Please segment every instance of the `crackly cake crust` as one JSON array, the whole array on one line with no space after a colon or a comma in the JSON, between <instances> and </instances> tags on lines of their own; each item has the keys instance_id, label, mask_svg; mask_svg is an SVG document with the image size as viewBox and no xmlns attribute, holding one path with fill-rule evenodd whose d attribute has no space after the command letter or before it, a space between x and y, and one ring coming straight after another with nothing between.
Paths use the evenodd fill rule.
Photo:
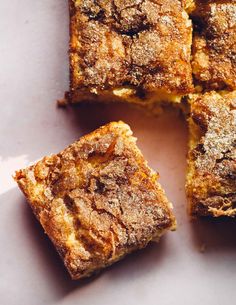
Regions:
<instances>
[{"instance_id":1,"label":"crackly cake crust","mask_svg":"<svg viewBox=\"0 0 236 305\"><path fill-rule=\"evenodd\" d=\"M131 0L127 1L121 0L110 1L78 0L70 0L71 35L70 46L70 65L71 85L69 97L71 102L76 102L92 100L101 101L109 101L114 100L141 103L151 102L168 98L172 101L176 100L180 101L179 97L192 91L192 74L190 60L192 33L192 25L184 8L190 9L193 1L167 0Z\"/></svg>"},{"instance_id":2,"label":"crackly cake crust","mask_svg":"<svg viewBox=\"0 0 236 305\"><path fill-rule=\"evenodd\" d=\"M211 92L196 96L191 98L191 117L189 121L190 133L190 150L188 158L188 169L186 189L189 202L189 210L191 215L205 216L210 215L217 217L220 216L236 216L236 91L229 93L222 93L222 95L215 92Z\"/></svg>"},{"instance_id":3,"label":"crackly cake crust","mask_svg":"<svg viewBox=\"0 0 236 305\"><path fill-rule=\"evenodd\" d=\"M46 232L56 247L73 279L77 279L88 276L102 268L120 259L125 255L139 248L143 248L150 240L160 237L166 230L175 228L175 220L171 210L171 205L168 201L161 187L157 182L158 175L150 169L136 145L129 126L121 122L115 122L104 126L71 145L59 154L46 157L37 163L16 173L15 179L27 198L35 214Z\"/></svg>"},{"instance_id":4,"label":"crackly cake crust","mask_svg":"<svg viewBox=\"0 0 236 305\"><path fill-rule=\"evenodd\" d=\"M231 90L236 88L236 0L214 0L208 1L200 0L196 2L196 9L192 14L194 26L193 51L193 59L192 64L194 76L200 85L202 85L204 89L212 89L217 90L226 88Z\"/></svg>"}]
</instances>

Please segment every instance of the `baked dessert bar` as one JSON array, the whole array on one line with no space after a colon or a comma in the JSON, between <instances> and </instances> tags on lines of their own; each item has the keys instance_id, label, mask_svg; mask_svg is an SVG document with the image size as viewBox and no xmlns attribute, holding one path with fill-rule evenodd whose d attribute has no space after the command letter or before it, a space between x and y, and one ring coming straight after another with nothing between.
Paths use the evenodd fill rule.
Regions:
<instances>
[{"instance_id":1,"label":"baked dessert bar","mask_svg":"<svg viewBox=\"0 0 236 305\"><path fill-rule=\"evenodd\" d=\"M151 170L136 145L129 126L121 122L112 122L85 136L58 154L46 157L34 165L16 172L15 179L28 200L30 205L45 231L54 244L73 279L79 279L90 275L122 258L127 254L137 249L145 247L152 240L158 238L169 229L175 229L175 219L171 210L171 205L168 201L161 187L157 182L158 175Z\"/></svg>"},{"instance_id":2,"label":"baked dessert bar","mask_svg":"<svg viewBox=\"0 0 236 305\"><path fill-rule=\"evenodd\" d=\"M161 101L180 102L182 96L192 92L192 73L190 60L192 37L192 24L185 10L192 6L192 1L170 0L160 0L156 1L146 0L117 0L111 1L77 0L70 0L70 86L69 101L73 103L84 101L109 101L122 101L139 104L155 103Z\"/></svg>"},{"instance_id":3,"label":"baked dessert bar","mask_svg":"<svg viewBox=\"0 0 236 305\"><path fill-rule=\"evenodd\" d=\"M213 0L209 1L205 0L198 1L196 1L196 8L192 14L193 22L195 26L193 42L193 59L192 63L193 73L199 85L200 85L205 89L211 89L215 90L228 89L232 90L236 88L236 0Z\"/></svg>"},{"instance_id":4,"label":"baked dessert bar","mask_svg":"<svg viewBox=\"0 0 236 305\"><path fill-rule=\"evenodd\" d=\"M191 112L191 116L189 120L190 136L190 151L188 157L188 170L186 187L189 204L189 211L191 215L206 216L236 216L236 91L229 93L222 93L222 95L215 92L210 92L203 95L197 95L190 100Z\"/></svg>"}]
</instances>

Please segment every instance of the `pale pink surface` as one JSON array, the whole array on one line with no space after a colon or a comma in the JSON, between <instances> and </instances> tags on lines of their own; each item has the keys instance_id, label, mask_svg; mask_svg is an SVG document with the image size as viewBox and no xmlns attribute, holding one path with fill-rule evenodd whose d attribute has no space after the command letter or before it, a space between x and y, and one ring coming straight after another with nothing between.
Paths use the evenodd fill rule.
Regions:
<instances>
[{"instance_id":1,"label":"pale pink surface","mask_svg":"<svg viewBox=\"0 0 236 305\"><path fill-rule=\"evenodd\" d=\"M184 120L175 113L167 113L158 118L148 117L142 111L130 109L125 105L93 106L64 110L56 108L55 100L61 98L68 87L68 64L67 55L68 33L68 12L66 0L46 0L42 1L18 0L7 1L1 0L0 5L0 95L1 102L0 141L0 270L0 305L78 304L83 305L139 305L204 304L211 305L234 304L236 297L236 221L222 222L201 221L191 224L186 214L186 201L184 191L185 159L187 148L187 129ZM59 151L82 135L107 122L120 119L130 124L141 148L150 165L161 173L161 182L174 206L178 222L178 231L166 235L158 245L154 244L116 264L96 278L80 283L71 281L55 251L29 209L24 198L11 178L14 171L45 155ZM200 252L205 246L205 253Z\"/></svg>"}]
</instances>

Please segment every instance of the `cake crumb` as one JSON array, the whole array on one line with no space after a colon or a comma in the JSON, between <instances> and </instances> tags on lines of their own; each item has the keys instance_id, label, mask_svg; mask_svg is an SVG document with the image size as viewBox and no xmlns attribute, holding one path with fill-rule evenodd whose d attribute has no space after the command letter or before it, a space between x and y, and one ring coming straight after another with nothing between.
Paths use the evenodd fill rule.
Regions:
<instances>
[{"instance_id":1,"label":"cake crumb","mask_svg":"<svg viewBox=\"0 0 236 305\"><path fill-rule=\"evenodd\" d=\"M199 249L200 254L201 253L205 253L206 251L206 244L204 243L202 243Z\"/></svg>"},{"instance_id":2,"label":"cake crumb","mask_svg":"<svg viewBox=\"0 0 236 305\"><path fill-rule=\"evenodd\" d=\"M60 108L66 108L68 105L68 100L66 97L58 100L57 101L57 106Z\"/></svg>"}]
</instances>

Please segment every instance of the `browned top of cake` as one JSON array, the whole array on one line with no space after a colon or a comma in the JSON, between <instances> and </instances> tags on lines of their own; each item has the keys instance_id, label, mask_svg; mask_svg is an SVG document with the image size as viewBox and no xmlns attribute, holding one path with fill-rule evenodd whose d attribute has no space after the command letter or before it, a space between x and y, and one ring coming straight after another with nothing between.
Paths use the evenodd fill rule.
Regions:
<instances>
[{"instance_id":1,"label":"browned top of cake","mask_svg":"<svg viewBox=\"0 0 236 305\"><path fill-rule=\"evenodd\" d=\"M190 129L192 138L190 142L189 166L188 185L188 194L191 198L193 206L192 207L193 213L202 214L212 214L216 216L226 215L231 216L236 215L236 102L236 92L229 93L223 97L213 91L197 97L191 104L191 114Z\"/></svg>"},{"instance_id":2,"label":"browned top of cake","mask_svg":"<svg viewBox=\"0 0 236 305\"><path fill-rule=\"evenodd\" d=\"M83 88L87 87L90 91L125 86L139 86L146 90L162 89L173 93L188 93L192 87L192 80L190 60L192 26L180 0L129 0L99 1L87 0L71 1L71 85L72 89Z\"/></svg>"},{"instance_id":3,"label":"browned top of cake","mask_svg":"<svg viewBox=\"0 0 236 305\"><path fill-rule=\"evenodd\" d=\"M82 138L58 154L47 157L27 169L17 172L16 180L28 199L35 213L45 230L56 246L72 276L76 278L87 276L93 272L117 260L124 255L135 249L145 246L152 238L157 237L166 229L174 227L174 218L171 212L169 204L160 186L157 182L157 175L149 169L143 157L137 148L131 131L126 124L121 122L109 124Z\"/></svg>"},{"instance_id":4,"label":"browned top of cake","mask_svg":"<svg viewBox=\"0 0 236 305\"><path fill-rule=\"evenodd\" d=\"M193 14L193 20L196 27L196 33L193 44L193 72L197 80L202 81L204 86L215 89L222 89L226 87L232 89L236 89L236 0L224 0L218 1L197 1L197 8Z\"/></svg>"}]
</instances>

